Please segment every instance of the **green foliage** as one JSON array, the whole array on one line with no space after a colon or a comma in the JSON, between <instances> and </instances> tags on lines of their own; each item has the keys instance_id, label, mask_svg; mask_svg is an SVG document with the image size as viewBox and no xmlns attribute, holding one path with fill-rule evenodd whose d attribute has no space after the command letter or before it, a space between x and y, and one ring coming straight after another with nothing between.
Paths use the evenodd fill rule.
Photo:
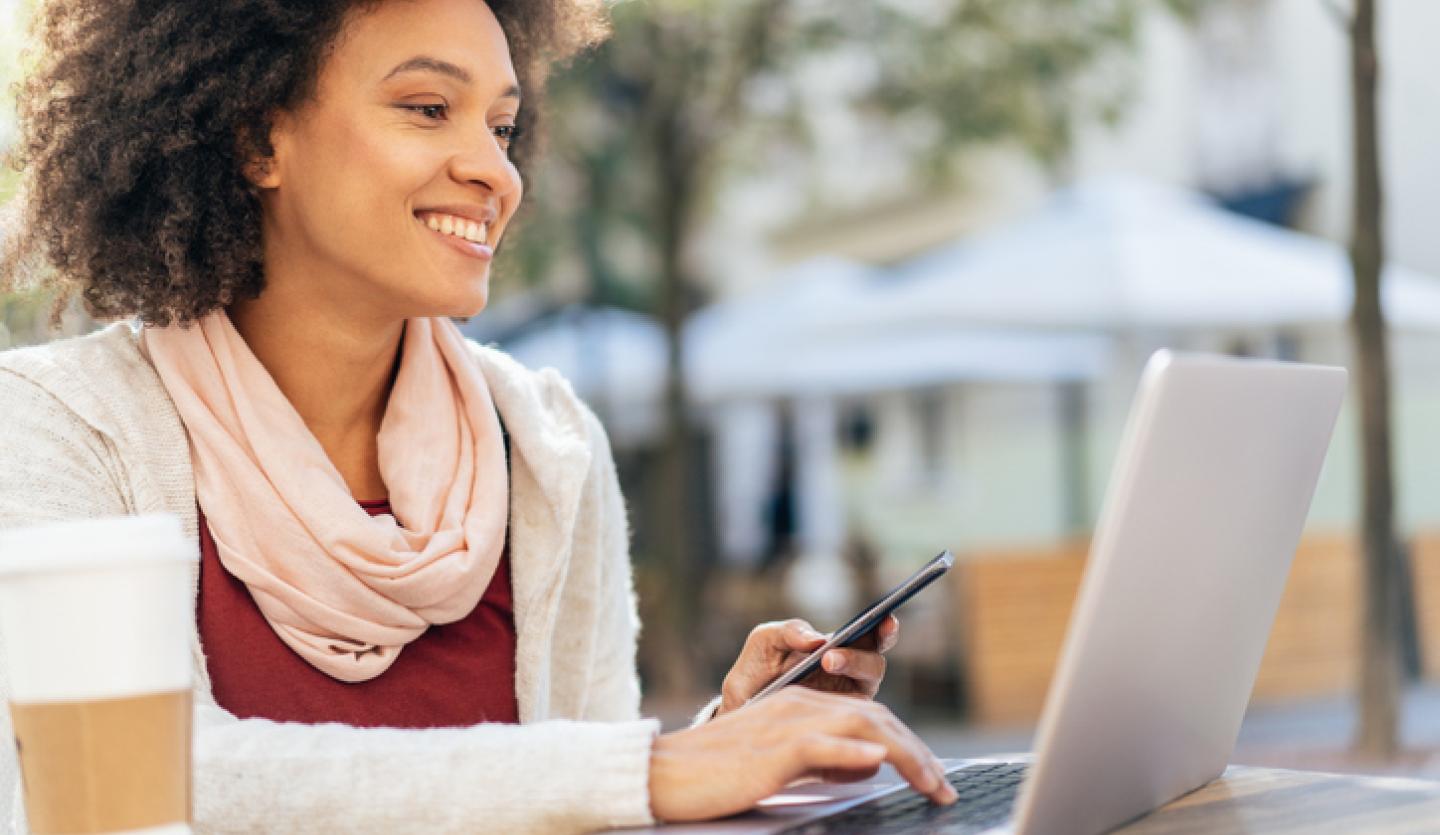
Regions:
<instances>
[{"instance_id":1,"label":"green foliage","mask_svg":"<svg viewBox=\"0 0 1440 835\"><path fill-rule=\"evenodd\" d=\"M0 160L4 159L8 144L13 139L15 131L15 89L31 57L22 53L24 37L34 0L0 0ZM14 294L0 293L0 349L16 344L23 344L44 338L43 326L48 321L49 297L34 291ZM0 165L0 208L14 197L20 182L20 174L6 161Z\"/></svg>"},{"instance_id":2,"label":"green foliage","mask_svg":"<svg viewBox=\"0 0 1440 835\"><path fill-rule=\"evenodd\" d=\"M908 159L914 190L933 190L953 181L956 159L976 143L1014 142L1051 168L1062 166L1078 119L1115 119L1130 99L1133 73L1129 61L1144 0L857 0L844 4L815 0L651 0L614 6L614 34L607 43L553 79L550 102L551 152L537 169L528 218L518 229L509 257L532 284L586 285L595 300L654 309L658 287L669 281L687 282L666 252L683 249L689 233L706 214L717 188L733 175L754 176L804 159L820 127L811 112L816 97L804 71L824 64L852 68L864 84L838 83L835 93L855 119L874 128L875 141L895 143ZM1188 7L1208 0L1163 0Z\"/></svg>"},{"instance_id":3,"label":"green foliage","mask_svg":"<svg viewBox=\"0 0 1440 835\"><path fill-rule=\"evenodd\" d=\"M900 113L925 113L939 119L940 137L924 156L934 170L957 146L1008 139L1017 141L1048 165L1057 165L1071 144L1075 119L1084 115L1115 113L1130 94L1128 64L1123 60L1135 38L1137 4L1128 0L1088 0L1084 2L1017 2L1013 0L980 0L954 4L938 20L878 6L873 27L887 56L871 106Z\"/></svg>"},{"instance_id":4,"label":"green foliage","mask_svg":"<svg viewBox=\"0 0 1440 835\"><path fill-rule=\"evenodd\" d=\"M1163 0L1169 10L1186 22L1194 22L1206 8L1216 5L1226 0Z\"/></svg>"},{"instance_id":5,"label":"green foliage","mask_svg":"<svg viewBox=\"0 0 1440 835\"><path fill-rule=\"evenodd\" d=\"M2 157L15 132L15 91L26 67L34 58L21 52L34 0L0 0L0 157ZM13 197L19 183L19 174L8 164L0 166L0 205Z\"/></svg>"},{"instance_id":6,"label":"green foliage","mask_svg":"<svg viewBox=\"0 0 1440 835\"><path fill-rule=\"evenodd\" d=\"M740 130L756 128L756 119L743 111L742 85L768 70L775 55L768 42L785 25L780 4L750 0L716 3L671 0L664 2L618 4L613 10L615 36L552 79L547 105L551 124L549 154L531 177L530 206L507 255L537 284L552 278L569 287L577 270L593 299L641 309L654 307L656 275L663 269L655 238L671 213L688 213L698 192L722 161L717 153L721 131L733 142Z\"/></svg>"}]
</instances>

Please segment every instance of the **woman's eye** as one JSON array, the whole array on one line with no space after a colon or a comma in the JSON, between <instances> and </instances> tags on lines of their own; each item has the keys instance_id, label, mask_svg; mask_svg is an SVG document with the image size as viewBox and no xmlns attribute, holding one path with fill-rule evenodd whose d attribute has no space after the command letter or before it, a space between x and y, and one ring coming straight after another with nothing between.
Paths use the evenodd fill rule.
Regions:
<instances>
[{"instance_id":1,"label":"woman's eye","mask_svg":"<svg viewBox=\"0 0 1440 835\"><path fill-rule=\"evenodd\" d=\"M494 135L507 147L513 143L519 136L521 132L520 128L516 125L501 125L493 128Z\"/></svg>"},{"instance_id":2,"label":"woman's eye","mask_svg":"<svg viewBox=\"0 0 1440 835\"><path fill-rule=\"evenodd\" d=\"M495 138L508 148L512 144L520 137L520 127L517 125L495 125L494 130Z\"/></svg>"},{"instance_id":3,"label":"woman's eye","mask_svg":"<svg viewBox=\"0 0 1440 835\"><path fill-rule=\"evenodd\" d=\"M428 119L434 120L438 121L444 119L447 109L447 105L443 104L422 104L420 105L401 105L404 109L419 113Z\"/></svg>"}]
</instances>

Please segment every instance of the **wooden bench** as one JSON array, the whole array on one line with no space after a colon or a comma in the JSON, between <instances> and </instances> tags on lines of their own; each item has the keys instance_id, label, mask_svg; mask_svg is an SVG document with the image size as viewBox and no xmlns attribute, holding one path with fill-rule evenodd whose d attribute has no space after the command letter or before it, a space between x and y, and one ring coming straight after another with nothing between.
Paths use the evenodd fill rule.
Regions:
<instances>
[{"instance_id":1,"label":"wooden bench","mask_svg":"<svg viewBox=\"0 0 1440 835\"><path fill-rule=\"evenodd\" d=\"M1089 541L1077 540L1044 550L977 553L965 555L952 573L959 606L959 625L968 706L972 720L984 724L1026 724L1038 718L1058 656L1083 569ZM1306 536L1297 552L1253 693L1256 702L1345 693L1356 679L1360 630L1360 566L1354 542L1345 535ZM1426 616L1421 633L1440 636L1440 538L1428 539L1424 559L1416 558L1417 597ZM1440 641L1429 641L1428 668L1440 674Z\"/></svg>"},{"instance_id":2,"label":"wooden bench","mask_svg":"<svg viewBox=\"0 0 1440 835\"><path fill-rule=\"evenodd\" d=\"M1440 533L1427 533L1414 537L1411 541L1411 561L1416 611L1416 619L1422 670L1427 680L1440 680Z\"/></svg>"}]
</instances>

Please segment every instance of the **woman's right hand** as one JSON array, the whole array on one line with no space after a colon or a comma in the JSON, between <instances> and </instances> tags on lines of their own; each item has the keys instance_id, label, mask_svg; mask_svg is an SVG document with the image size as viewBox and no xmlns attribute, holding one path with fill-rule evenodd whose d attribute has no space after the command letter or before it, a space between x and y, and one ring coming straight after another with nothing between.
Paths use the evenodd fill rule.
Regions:
<instances>
[{"instance_id":1,"label":"woman's right hand","mask_svg":"<svg viewBox=\"0 0 1440 835\"><path fill-rule=\"evenodd\" d=\"M712 819L744 811L799 778L813 775L839 781L867 779L887 760L918 791L941 805L955 801L955 792L945 780L943 766L923 742L881 703L791 686L774 695L694 727L660 736L652 746L649 780L651 811L658 820L672 822Z\"/></svg>"}]
</instances>

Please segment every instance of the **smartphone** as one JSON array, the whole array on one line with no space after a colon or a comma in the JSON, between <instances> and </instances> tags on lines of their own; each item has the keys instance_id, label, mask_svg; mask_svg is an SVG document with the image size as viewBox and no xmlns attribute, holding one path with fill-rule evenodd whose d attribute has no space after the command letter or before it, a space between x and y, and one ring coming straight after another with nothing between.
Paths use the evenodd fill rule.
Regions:
<instances>
[{"instance_id":1,"label":"smartphone","mask_svg":"<svg viewBox=\"0 0 1440 835\"><path fill-rule=\"evenodd\" d=\"M810 674L820 667L824 654L832 649L847 647L876 628L897 608L950 569L954 563L954 556L947 550L937 555L914 574L875 603L864 609L841 628L832 633L824 644L772 682L749 700L754 701L770 695Z\"/></svg>"}]
</instances>

